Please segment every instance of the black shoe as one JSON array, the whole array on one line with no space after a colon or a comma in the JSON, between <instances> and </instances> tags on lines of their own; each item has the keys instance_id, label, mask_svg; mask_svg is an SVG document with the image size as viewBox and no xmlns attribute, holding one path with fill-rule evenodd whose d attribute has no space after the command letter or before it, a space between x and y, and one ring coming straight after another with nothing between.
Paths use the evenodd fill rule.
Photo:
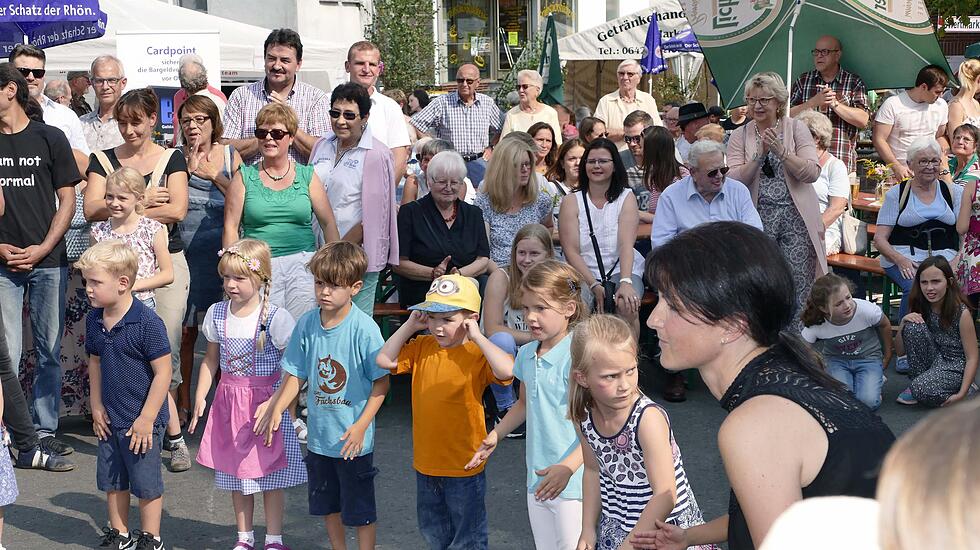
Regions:
<instances>
[{"instance_id":1,"label":"black shoe","mask_svg":"<svg viewBox=\"0 0 980 550\"><path fill-rule=\"evenodd\" d=\"M521 439L525 438L526 434L526 424L522 422L522 424L509 433L505 438L512 439Z\"/></svg>"},{"instance_id":2,"label":"black shoe","mask_svg":"<svg viewBox=\"0 0 980 550\"><path fill-rule=\"evenodd\" d=\"M75 450L72 446L57 439L53 436L44 436L40 438L40 447L50 454L65 456L72 454Z\"/></svg>"},{"instance_id":3,"label":"black shoe","mask_svg":"<svg viewBox=\"0 0 980 550\"><path fill-rule=\"evenodd\" d=\"M132 542L130 537L121 535L118 530L110 527L103 527L99 547L102 548L110 548L114 550L127 547Z\"/></svg>"},{"instance_id":4,"label":"black shoe","mask_svg":"<svg viewBox=\"0 0 980 550\"><path fill-rule=\"evenodd\" d=\"M671 402L682 402L686 401L686 391L684 378L684 374L674 373L671 374L667 385L664 389L662 393L665 400Z\"/></svg>"},{"instance_id":5,"label":"black shoe","mask_svg":"<svg viewBox=\"0 0 980 550\"><path fill-rule=\"evenodd\" d=\"M130 550L164 550L164 546L162 540L158 540L148 533L138 531L134 531L132 535L132 542L129 546L121 547L121 549Z\"/></svg>"},{"instance_id":6,"label":"black shoe","mask_svg":"<svg viewBox=\"0 0 980 550\"><path fill-rule=\"evenodd\" d=\"M19 452L15 463L15 467L23 469L37 469L55 472L65 472L73 470L75 466L72 462L58 455L48 453L39 446L30 450Z\"/></svg>"}]
</instances>

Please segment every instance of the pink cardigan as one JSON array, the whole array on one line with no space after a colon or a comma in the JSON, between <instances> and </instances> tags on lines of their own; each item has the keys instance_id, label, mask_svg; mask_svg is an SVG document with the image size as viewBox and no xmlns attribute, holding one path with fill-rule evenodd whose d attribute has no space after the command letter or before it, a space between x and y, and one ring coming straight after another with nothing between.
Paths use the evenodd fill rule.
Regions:
<instances>
[{"instance_id":1,"label":"pink cardigan","mask_svg":"<svg viewBox=\"0 0 980 550\"><path fill-rule=\"evenodd\" d=\"M807 162L800 171L792 171L784 163L784 170L788 189L795 205L802 217L817 257L815 277L820 277L828 272L824 239L824 228L820 212L818 199L812 184L819 178L820 170L815 144L807 127L803 122L787 117L780 119L781 134L785 147ZM754 119L731 134L727 148L727 161L731 169L728 176L743 183L749 188L754 202L758 205L760 166L751 163L751 159L759 150L759 143L755 137L756 125Z\"/></svg>"},{"instance_id":2,"label":"pink cardigan","mask_svg":"<svg viewBox=\"0 0 980 550\"><path fill-rule=\"evenodd\" d=\"M384 269L386 265L399 265L399 247L394 187L395 188L393 158L389 148L374 137L371 149L367 151L364 157L362 195L361 200L362 208L363 248L368 258L368 272L378 272Z\"/></svg>"}]
</instances>

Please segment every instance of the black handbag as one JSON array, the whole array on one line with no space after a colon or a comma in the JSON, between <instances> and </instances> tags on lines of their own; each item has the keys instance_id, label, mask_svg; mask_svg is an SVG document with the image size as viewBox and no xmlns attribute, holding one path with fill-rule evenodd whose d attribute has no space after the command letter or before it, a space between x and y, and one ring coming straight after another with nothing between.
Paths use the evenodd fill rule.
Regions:
<instances>
[{"instance_id":1,"label":"black handbag","mask_svg":"<svg viewBox=\"0 0 980 550\"><path fill-rule=\"evenodd\" d=\"M600 248L594 232L593 223L591 219L589 203L590 201L586 191L582 190L584 206L589 228L589 234L594 250L600 275L599 281L604 290L603 311L608 314L616 313L615 295L617 283L610 278L619 262L618 258L606 273L605 271ZM593 312L598 311L598 304L593 303Z\"/></svg>"}]
</instances>

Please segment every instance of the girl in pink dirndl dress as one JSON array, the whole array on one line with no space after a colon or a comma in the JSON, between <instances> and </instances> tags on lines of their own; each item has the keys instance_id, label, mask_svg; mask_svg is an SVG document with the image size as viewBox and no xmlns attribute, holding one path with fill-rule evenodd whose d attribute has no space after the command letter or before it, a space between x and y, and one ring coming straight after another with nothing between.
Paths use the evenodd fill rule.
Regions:
<instances>
[{"instance_id":1,"label":"girl in pink dirndl dress","mask_svg":"<svg viewBox=\"0 0 980 550\"><path fill-rule=\"evenodd\" d=\"M232 491L239 537L233 550L253 550L256 545L251 521L255 492L263 492L267 524L265 550L287 550L282 541L284 498L282 489L307 483L307 474L295 430L276 431L270 445L266 445L262 436L253 433L256 410L265 407L280 383L280 361L295 323L289 312L268 303L271 272L271 254L265 242L244 239L221 251L218 269L223 279L224 290L230 299L210 306L200 330L208 340L208 349L200 372L190 431L194 431L206 408L206 399L219 366L221 374L197 456L197 462L215 470L215 484L219 489ZM286 410L281 421L287 426L292 423Z\"/></svg>"}]
</instances>

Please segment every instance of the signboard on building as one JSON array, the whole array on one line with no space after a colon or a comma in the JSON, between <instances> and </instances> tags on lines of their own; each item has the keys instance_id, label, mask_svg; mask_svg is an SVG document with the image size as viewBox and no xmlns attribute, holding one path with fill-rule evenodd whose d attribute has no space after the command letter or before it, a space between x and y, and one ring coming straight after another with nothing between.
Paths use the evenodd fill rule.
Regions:
<instances>
[{"instance_id":1,"label":"signboard on building","mask_svg":"<svg viewBox=\"0 0 980 550\"><path fill-rule=\"evenodd\" d=\"M939 17L937 26L942 27L946 33L963 33L965 32L980 33L980 16L971 16L965 25L959 18L951 17Z\"/></svg>"},{"instance_id":2,"label":"signboard on building","mask_svg":"<svg viewBox=\"0 0 980 550\"><path fill-rule=\"evenodd\" d=\"M122 61L127 79L127 90L149 86L179 88L178 69L179 59L186 54L198 54L203 60L211 82L220 82L220 40L218 30L199 32L118 32L116 36L117 57Z\"/></svg>"},{"instance_id":3,"label":"signboard on building","mask_svg":"<svg viewBox=\"0 0 980 550\"><path fill-rule=\"evenodd\" d=\"M690 25L678 0L655 0L649 9L611 21L558 40L561 60L597 60L602 59L621 60L627 58L641 58L645 52L645 40L651 18L656 18L663 41L667 41L683 30L690 29ZM677 54L666 54L670 57Z\"/></svg>"}]
</instances>

